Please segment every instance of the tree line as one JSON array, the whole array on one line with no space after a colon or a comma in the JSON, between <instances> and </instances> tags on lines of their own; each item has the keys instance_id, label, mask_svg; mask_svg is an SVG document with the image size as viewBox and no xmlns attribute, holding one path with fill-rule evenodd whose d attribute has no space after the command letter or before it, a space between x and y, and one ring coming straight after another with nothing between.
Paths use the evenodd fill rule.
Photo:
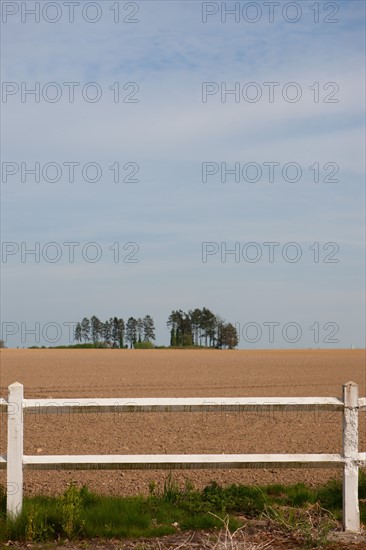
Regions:
<instances>
[{"instance_id":1,"label":"tree line","mask_svg":"<svg viewBox=\"0 0 366 550\"><path fill-rule=\"evenodd\" d=\"M132 348L137 346L137 344L149 344L152 348L152 343L155 339L155 328L153 318L149 315L139 318L130 317L125 324L123 318L114 317L102 322L97 316L93 315L89 320L86 316L76 324L74 334L74 340L79 343L83 342L85 343L92 342L95 346L121 348L130 346Z\"/></svg>"},{"instance_id":2,"label":"tree line","mask_svg":"<svg viewBox=\"0 0 366 550\"><path fill-rule=\"evenodd\" d=\"M197 308L187 313L181 310L173 310L168 318L167 325L171 329L170 336L170 345L180 347L193 346L214 347L220 349L226 348L231 349L235 348L239 342L236 328L230 323L226 323L224 319L207 308L203 307L202 309Z\"/></svg>"},{"instance_id":3,"label":"tree line","mask_svg":"<svg viewBox=\"0 0 366 550\"><path fill-rule=\"evenodd\" d=\"M186 313L180 309L171 311L166 325L170 328L170 347L188 347L192 346L223 349L234 349L239 343L237 331L233 324L226 321L206 307L190 310ZM74 340L78 343L91 343L97 347L129 348L148 347L154 347L155 335L155 328L153 319L149 314L142 318L129 317L126 323L122 318L112 317L103 322L98 317L94 315L89 319L85 317L75 325Z\"/></svg>"}]
</instances>

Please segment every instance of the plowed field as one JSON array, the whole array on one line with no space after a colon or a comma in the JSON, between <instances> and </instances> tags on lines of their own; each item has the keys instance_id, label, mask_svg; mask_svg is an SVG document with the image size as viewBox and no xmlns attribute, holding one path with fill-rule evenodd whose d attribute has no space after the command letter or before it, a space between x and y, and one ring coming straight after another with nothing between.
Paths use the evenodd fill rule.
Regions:
<instances>
[{"instance_id":1,"label":"plowed field","mask_svg":"<svg viewBox=\"0 0 366 550\"><path fill-rule=\"evenodd\" d=\"M341 396L343 383L352 380L360 385L360 396L366 396L365 352L361 350L277 350L273 351L169 350L1 350L1 397L7 397L7 385L17 381L25 385L25 397L55 398L140 397L208 397L212 398L278 396ZM341 414L333 412L292 412L271 413L258 411L251 413L173 413L38 415L25 415L25 454L113 454L184 453L331 453L341 451ZM25 494L62 492L70 480L88 484L90 489L109 494L132 494L148 492L148 481L155 480L160 486L168 473L156 471L25 472ZM213 480L223 483L291 483L301 481L316 484L341 475L340 470L301 469L277 470L214 470L182 471L175 474L180 483L189 478L195 486L201 487ZM366 414L361 414L360 449L366 452ZM6 428L6 414L1 414L1 452L5 454ZM5 482L5 472L1 471L0 481Z\"/></svg>"}]
</instances>

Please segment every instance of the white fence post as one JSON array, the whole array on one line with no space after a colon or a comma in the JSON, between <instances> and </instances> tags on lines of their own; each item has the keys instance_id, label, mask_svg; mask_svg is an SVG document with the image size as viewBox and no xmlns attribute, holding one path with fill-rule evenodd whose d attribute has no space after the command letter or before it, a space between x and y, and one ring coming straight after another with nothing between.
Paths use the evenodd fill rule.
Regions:
<instances>
[{"instance_id":1,"label":"white fence post","mask_svg":"<svg viewBox=\"0 0 366 550\"><path fill-rule=\"evenodd\" d=\"M20 514L22 508L23 488L23 393L23 385L16 382L9 386L8 407L8 423L7 446L7 513L14 517Z\"/></svg>"},{"instance_id":2,"label":"white fence post","mask_svg":"<svg viewBox=\"0 0 366 550\"><path fill-rule=\"evenodd\" d=\"M358 385L353 382L349 382L343 386L343 400L344 404L343 421L343 456L345 460L343 475L343 525L345 531L354 532L360 532L360 520L358 496L358 474L359 469L357 464L358 452L358 415L359 411L358 398Z\"/></svg>"}]
</instances>

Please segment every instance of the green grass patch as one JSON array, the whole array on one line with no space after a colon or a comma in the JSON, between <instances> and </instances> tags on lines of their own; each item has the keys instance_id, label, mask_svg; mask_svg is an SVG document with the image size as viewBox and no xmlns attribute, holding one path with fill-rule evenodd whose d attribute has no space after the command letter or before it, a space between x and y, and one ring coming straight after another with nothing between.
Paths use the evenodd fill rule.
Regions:
<instances>
[{"instance_id":1,"label":"green grass patch","mask_svg":"<svg viewBox=\"0 0 366 550\"><path fill-rule=\"evenodd\" d=\"M253 518L264 517L275 522L282 528L299 530L311 541L318 537L322 542L326 535L342 517L342 482L332 481L321 487L309 487L302 483L288 486L278 484L263 486L232 485L224 487L214 482L198 492L188 481L182 489L171 474L166 478L163 488L159 490L154 482L149 483L149 496L123 497L95 495L85 487L79 488L71 484L62 496L54 497L39 496L25 498L21 515L14 520L6 517L6 494L0 486L0 542L11 540L39 542L70 539L155 537L174 533L178 530L193 530L220 529L226 517L230 531L235 531L241 524L237 517L242 516ZM366 480L366 473L361 471L359 478L359 488L361 521L366 524Z\"/></svg>"}]
</instances>

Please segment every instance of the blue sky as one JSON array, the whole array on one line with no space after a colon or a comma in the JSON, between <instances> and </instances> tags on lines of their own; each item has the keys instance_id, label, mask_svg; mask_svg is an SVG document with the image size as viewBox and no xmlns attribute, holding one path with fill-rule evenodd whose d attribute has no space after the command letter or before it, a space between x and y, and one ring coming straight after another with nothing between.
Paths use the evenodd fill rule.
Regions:
<instances>
[{"instance_id":1,"label":"blue sky","mask_svg":"<svg viewBox=\"0 0 366 550\"><path fill-rule=\"evenodd\" d=\"M319 2L320 23L314 23L313 2L301 1L294 3L302 16L292 24L283 17L283 1L270 24L265 2L254 2L263 15L253 24L241 17L249 2L240 2L240 22L228 15L226 23L221 22L220 3L208 3L220 10L202 23L203 2L119 2L122 18L135 11L136 23L113 22L112 1L96 3L102 15L94 25L85 21L76 5L74 23L70 23L64 2L57 2L61 19L52 25L41 15L39 24L29 15L21 22L21 2L4 2L19 12L2 18L2 81L29 88L53 82L62 90L60 101L52 104L41 97L38 104L29 95L23 103L20 92L2 99L2 166L56 163L63 168L59 182L35 181L27 174L23 183L19 173L2 180L2 241L19 247L19 252L2 258L2 320L9 346L36 344L32 335L22 334L21 323L30 329L36 324L72 322L94 314L103 319L116 315L122 317L152 315L156 323L158 344L168 344L169 336L165 323L171 310L207 306L241 329L241 348L304 347L364 347L364 230L365 216L364 175L365 9L363 1ZM222 183L219 173L202 182L202 166L206 162L229 167L255 162L263 172L259 181L234 181L233 175ZM29 256L21 262L20 245L43 247L52 241L62 249L61 261L54 263ZM252 322L262 327L267 322L279 322L279 331L273 343L264 334L256 343L244 340L241 328ZM129 251L122 247L131 242L138 244L138 263L114 262L111 245L119 241L124 259ZM111 166L118 161L123 175L129 172L126 163L138 164L137 182L113 182ZM219 92L202 101L203 82L215 83L219 90L240 88L239 102L230 94L223 102ZM239 246L240 258L215 254L202 261L202 243L217 243L220 252ZM103 255L98 263L87 262L79 251L90 242L96 242ZM94 183L83 179L81 169L88 162L101 166L102 178ZM256 242L263 254L256 264L244 260L242 250L248 242ZM296 242L303 256L296 264L283 259L282 251L288 242ZM96 104L85 100L79 90L94 81L103 94ZM301 337L296 343L283 340L282 327L291 322L301 326ZM138 86L135 103L114 102L111 86L118 81L122 98ZM283 180L281 169L290 162L301 167L301 178L296 182ZM302 96L296 103L284 100L282 93L288 83L295 83ZM254 83L263 95L255 104L247 100L245 84ZM268 182L265 162L280 163L274 182ZM267 260L265 242L279 242L273 263ZM337 264L323 261L333 248L322 249L326 243L335 243ZM69 181L66 162L79 162L74 183ZM77 82L74 103L69 103L65 82ZM65 242L79 243L73 264L69 260ZM337 342L327 342L330 322L338 327ZM336 183L323 181L336 164L339 168ZM273 102L268 101L268 81L277 83ZM320 325L320 342L314 342L313 323ZM320 262L314 262L314 243L320 243ZM314 183L314 163L319 163L320 183ZM314 102L315 83L319 83L319 102ZM11 337L8 322L19 329ZM60 343L67 343L68 335L64 329ZM325 23L323 19L338 19L337 23ZM339 102L323 102L329 96ZM294 18L292 8L285 15ZM54 16L51 7L46 18ZM30 9L36 2L25 2ZM125 90L122 85L136 83Z\"/></svg>"}]
</instances>

